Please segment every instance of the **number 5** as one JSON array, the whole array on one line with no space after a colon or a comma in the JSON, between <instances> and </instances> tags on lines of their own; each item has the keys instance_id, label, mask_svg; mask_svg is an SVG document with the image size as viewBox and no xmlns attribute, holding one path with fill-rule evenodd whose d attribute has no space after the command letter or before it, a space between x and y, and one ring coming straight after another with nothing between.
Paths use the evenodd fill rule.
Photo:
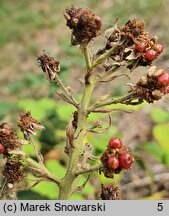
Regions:
<instances>
[{"instance_id":1,"label":"number 5","mask_svg":"<svg viewBox=\"0 0 169 216\"><path fill-rule=\"evenodd\" d=\"M163 209L163 205L162 204L164 203L158 203L157 209L158 211L162 211Z\"/></svg>"}]
</instances>

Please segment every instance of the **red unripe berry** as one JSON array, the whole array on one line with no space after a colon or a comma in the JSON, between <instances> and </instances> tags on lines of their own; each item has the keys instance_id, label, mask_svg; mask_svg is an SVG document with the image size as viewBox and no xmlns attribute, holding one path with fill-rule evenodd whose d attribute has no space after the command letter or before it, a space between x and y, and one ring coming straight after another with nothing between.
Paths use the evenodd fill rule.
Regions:
<instances>
[{"instance_id":1,"label":"red unripe berry","mask_svg":"<svg viewBox=\"0 0 169 216\"><path fill-rule=\"evenodd\" d=\"M109 169L115 170L116 169L119 167L119 159L116 157L110 157L108 160L108 165Z\"/></svg>"},{"instance_id":2,"label":"red unripe berry","mask_svg":"<svg viewBox=\"0 0 169 216\"><path fill-rule=\"evenodd\" d=\"M164 72L159 76L157 80L157 84L161 86L168 86L169 84L169 73L167 73L166 71Z\"/></svg>"},{"instance_id":3,"label":"red unripe berry","mask_svg":"<svg viewBox=\"0 0 169 216\"><path fill-rule=\"evenodd\" d=\"M121 139L117 138L111 138L109 141L109 145L108 143L109 148L113 148L116 149L116 148L120 149L122 147L122 143Z\"/></svg>"},{"instance_id":4,"label":"red unripe berry","mask_svg":"<svg viewBox=\"0 0 169 216\"><path fill-rule=\"evenodd\" d=\"M169 92L169 85L167 86L166 86L164 90L164 94L168 94Z\"/></svg>"},{"instance_id":5,"label":"red unripe berry","mask_svg":"<svg viewBox=\"0 0 169 216\"><path fill-rule=\"evenodd\" d=\"M138 51L142 52L146 49L148 44L150 40L150 36L148 35L145 39L145 40L141 42L137 42L135 43L135 47Z\"/></svg>"},{"instance_id":6,"label":"red unripe berry","mask_svg":"<svg viewBox=\"0 0 169 216\"><path fill-rule=\"evenodd\" d=\"M158 55L157 51L156 51L152 49L149 50L144 53L145 58L151 61L155 60L158 56Z\"/></svg>"},{"instance_id":7,"label":"red unripe berry","mask_svg":"<svg viewBox=\"0 0 169 216\"><path fill-rule=\"evenodd\" d=\"M161 54L163 51L163 46L161 44L157 44L156 47L158 54Z\"/></svg>"},{"instance_id":8,"label":"red unripe berry","mask_svg":"<svg viewBox=\"0 0 169 216\"><path fill-rule=\"evenodd\" d=\"M146 42L142 43L144 42L140 43L136 43L135 46L135 47L138 51L143 52L147 47L147 43Z\"/></svg>"},{"instance_id":9,"label":"red unripe berry","mask_svg":"<svg viewBox=\"0 0 169 216\"><path fill-rule=\"evenodd\" d=\"M0 154L3 154L4 150L5 152L5 147L1 144L0 145Z\"/></svg>"},{"instance_id":10,"label":"red unripe berry","mask_svg":"<svg viewBox=\"0 0 169 216\"><path fill-rule=\"evenodd\" d=\"M119 167L122 169L129 169L134 161L134 160L131 154L129 153L124 153L120 155L119 160Z\"/></svg>"}]
</instances>

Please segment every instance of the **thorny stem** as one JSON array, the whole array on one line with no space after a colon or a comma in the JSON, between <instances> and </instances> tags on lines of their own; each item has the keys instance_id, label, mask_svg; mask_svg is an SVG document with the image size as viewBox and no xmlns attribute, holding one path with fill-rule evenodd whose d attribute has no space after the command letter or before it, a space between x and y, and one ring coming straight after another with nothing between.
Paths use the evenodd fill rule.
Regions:
<instances>
[{"instance_id":1,"label":"thorny stem","mask_svg":"<svg viewBox=\"0 0 169 216\"><path fill-rule=\"evenodd\" d=\"M36 144L35 144L33 139L32 136L29 136L30 142L32 145L34 149L35 156L36 156L39 163L42 164L43 164L43 159L41 155L40 154L37 149Z\"/></svg>"}]
</instances>

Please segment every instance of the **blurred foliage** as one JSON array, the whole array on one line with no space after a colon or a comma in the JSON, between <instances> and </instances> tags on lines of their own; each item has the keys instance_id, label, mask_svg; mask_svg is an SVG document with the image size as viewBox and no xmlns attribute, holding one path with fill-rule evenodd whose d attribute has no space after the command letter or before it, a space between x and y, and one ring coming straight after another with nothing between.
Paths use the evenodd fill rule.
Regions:
<instances>
[{"instance_id":1,"label":"blurred foliage","mask_svg":"<svg viewBox=\"0 0 169 216\"><path fill-rule=\"evenodd\" d=\"M102 0L95 1L93 0L82 1L74 0L58 1L50 0L46 1L32 0L8 0L4 1L0 1L0 45L1 49L0 58L0 83L1 87L0 92L1 96L0 103L0 121L17 122L19 112L31 110L33 116L43 123L46 129L44 132L39 133L35 141L37 146L45 156L52 151L56 152L61 156L49 157L48 155L46 162L47 167L54 173L60 176L64 176L67 159L66 155L59 153L64 151L65 135L65 129L75 109L59 101L55 96L56 85L49 85L35 62L38 54L44 49L52 55L53 50L57 49L58 60L64 59L61 63L61 71L60 76L63 81L70 84L72 81L75 91L77 78L71 76L74 71L81 75L79 72L84 65L84 61L78 47L70 47L70 35L63 18L63 10L72 4L82 7L87 6L96 10L98 14L103 17L104 29L111 26L116 18L119 18L119 23L123 24L129 19L136 17L143 18L147 23L148 29L156 33L158 32L165 44L169 46L169 42L168 35L169 31L166 27L169 21L167 16L168 8L167 0L141 0L137 1L133 0ZM169 116L168 109L159 105L151 106L147 114L151 119L152 124L151 133L152 137L135 147L134 151L136 155L147 153L158 163L164 164L167 168L169 165ZM115 112L112 114L113 126L104 134L96 135L88 134L86 140L95 146L94 155L99 156L105 149L108 141L111 136L117 136L123 138L117 123L123 116ZM38 185L29 191L24 191L19 193L19 199L57 199L58 187L52 183L44 182ZM70 199L83 199L89 196L94 196L95 191L95 187L90 180L87 184L83 193L73 195ZM148 105L144 103L138 106L112 105L112 108L117 108L137 112L141 109L143 109ZM101 118L103 124L103 128L107 127L107 115L93 114L89 118L90 125ZM140 168L146 172L151 176L152 175L143 158L140 158L137 162ZM124 93L123 86L117 85L113 90L113 97L117 97ZM112 180L98 174L92 174L92 179L99 178L102 183L109 184ZM25 145L24 150L31 156L33 156L31 145ZM119 185L123 174L121 175L116 175L114 181ZM153 199L158 198L160 193L156 193L146 199ZM79 181L79 185L83 184L87 176ZM28 180L28 184L32 184L32 180ZM166 18L161 20L161 14ZM162 57L165 60L167 53ZM82 97L77 89L79 95L76 97ZM18 134L22 137L21 133ZM12 126L16 127L16 124Z\"/></svg>"}]
</instances>

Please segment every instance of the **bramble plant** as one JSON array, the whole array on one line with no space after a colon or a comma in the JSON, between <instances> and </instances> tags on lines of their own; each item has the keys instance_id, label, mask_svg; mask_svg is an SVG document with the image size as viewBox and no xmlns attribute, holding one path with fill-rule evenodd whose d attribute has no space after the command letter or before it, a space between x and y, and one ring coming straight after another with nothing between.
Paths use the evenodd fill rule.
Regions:
<instances>
[{"instance_id":1,"label":"bramble plant","mask_svg":"<svg viewBox=\"0 0 169 216\"><path fill-rule=\"evenodd\" d=\"M0 152L6 160L4 168L2 172L5 180L1 188L1 199L5 199L10 198L9 194L23 190L29 189L34 186L43 181L50 181L58 185L59 189L58 199L64 200L69 199L72 194L76 192L82 191L90 176L90 172L103 172L106 178L112 178L120 173L124 170L130 169L134 161L134 157L129 147L125 146L120 138L116 137L110 137L110 140L100 158L93 155L93 147L91 143L86 142L86 134L91 133L101 134L107 131L111 125L111 113L114 111L125 111L108 107L113 104L137 105L145 102L152 103L161 99L163 95L169 93L169 73L164 69L157 69L152 63L163 51L163 47L158 41L157 36L151 37L145 29L145 25L142 21L134 19L127 22L124 26L118 26L117 22L113 27L107 30L104 35L106 41L102 48L95 53L93 51L94 41L101 33L102 22L100 17L95 14L90 8L76 8L72 6L63 13L68 26L71 30L71 45L74 46L78 45L84 57L86 64L83 74L83 94L80 101L76 101L71 88L65 86L59 76L61 68L59 61L48 55L44 52L37 58L40 67L50 83L56 83L61 88L55 92L65 102L75 107L76 111L73 114L66 129L66 137L65 152L68 157L68 164L66 172L63 178L57 177L46 168L44 163L42 154L38 151L33 139L37 130L45 130L38 120L34 119L29 111L20 115L20 119L18 125L24 136L24 140L21 140L6 122L0 124ZM134 72L140 66L151 66L146 75L141 77L135 84L129 83L125 84L129 87L128 93L118 98L108 98L108 96L99 97L92 105L91 100L94 90L100 83L109 83L119 78L124 76L129 79L130 72ZM109 121L109 127L104 129L100 129L102 126L100 122L96 122L92 125L88 124L88 116L92 113L107 113ZM101 184L101 199L120 199L120 189L117 187L107 187ZM28 169L36 179L36 183L28 187L18 186L18 183L24 180ZM37 161L31 158L21 149L24 144L32 144ZM83 185L79 187L79 180L87 172L89 175ZM121 68L126 69L126 73L120 73ZM92 166L93 162L96 165Z\"/></svg>"}]
</instances>

